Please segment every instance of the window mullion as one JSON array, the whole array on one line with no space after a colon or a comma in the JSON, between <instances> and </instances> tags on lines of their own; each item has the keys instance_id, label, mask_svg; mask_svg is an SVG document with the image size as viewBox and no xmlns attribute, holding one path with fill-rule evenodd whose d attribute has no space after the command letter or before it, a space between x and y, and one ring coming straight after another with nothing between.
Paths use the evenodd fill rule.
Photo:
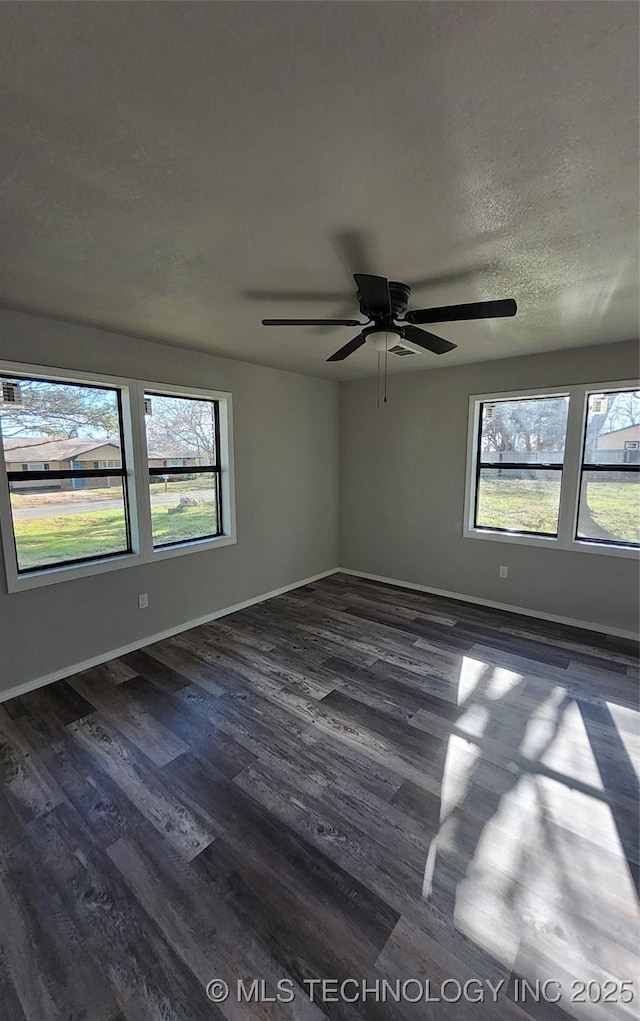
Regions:
<instances>
[{"instance_id":1,"label":"window mullion","mask_svg":"<svg viewBox=\"0 0 640 1021\"><path fill-rule=\"evenodd\" d=\"M581 469L583 435L584 431L586 403L585 399L586 387L581 385L569 387L569 404L565 444L564 465L563 469L558 522L558 543L569 548L575 537Z\"/></svg>"},{"instance_id":2,"label":"window mullion","mask_svg":"<svg viewBox=\"0 0 640 1021\"><path fill-rule=\"evenodd\" d=\"M2 543L7 580L10 591L18 575L18 556L14 536L13 517L11 507L10 490L2 439L2 431L0 426L0 536Z\"/></svg>"},{"instance_id":3,"label":"window mullion","mask_svg":"<svg viewBox=\"0 0 640 1021\"><path fill-rule=\"evenodd\" d=\"M135 491L136 515L136 537L134 541L137 545L137 550L145 561L151 560L152 553L151 513L148 480L146 435L144 413L144 386L137 381L132 381L130 389L132 453L129 469L134 471L129 475L130 489Z\"/></svg>"}]
</instances>

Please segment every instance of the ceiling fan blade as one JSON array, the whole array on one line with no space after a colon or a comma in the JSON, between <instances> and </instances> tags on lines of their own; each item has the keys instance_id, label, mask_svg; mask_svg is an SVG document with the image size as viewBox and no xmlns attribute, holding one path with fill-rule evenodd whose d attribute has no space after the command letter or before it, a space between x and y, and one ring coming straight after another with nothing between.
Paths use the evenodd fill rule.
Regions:
<instances>
[{"instance_id":1,"label":"ceiling fan blade","mask_svg":"<svg viewBox=\"0 0 640 1021\"><path fill-rule=\"evenodd\" d=\"M347 326L354 327L366 325L358 321L345 319L262 319L262 325L269 326Z\"/></svg>"},{"instance_id":2,"label":"ceiling fan blade","mask_svg":"<svg viewBox=\"0 0 640 1021\"><path fill-rule=\"evenodd\" d=\"M254 289L242 291L242 297L251 301L274 302L317 302L324 301L341 302L345 300L347 296L346 291L330 291L326 292L318 291L280 291L258 290Z\"/></svg>"},{"instance_id":3,"label":"ceiling fan blade","mask_svg":"<svg viewBox=\"0 0 640 1021\"><path fill-rule=\"evenodd\" d=\"M406 326L403 331L405 339L418 346L435 354L443 354L455 349L457 345L426 331L417 328L413 326Z\"/></svg>"},{"instance_id":4,"label":"ceiling fan blade","mask_svg":"<svg viewBox=\"0 0 640 1021\"><path fill-rule=\"evenodd\" d=\"M389 288L388 278L366 274L353 274L360 294L363 306L372 317L388 315L392 312Z\"/></svg>"},{"instance_id":5,"label":"ceiling fan blade","mask_svg":"<svg viewBox=\"0 0 640 1021\"><path fill-rule=\"evenodd\" d=\"M345 359L366 343L366 335L362 333L350 341L328 358L325 360L328 362L341 361Z\"/></svg>"},{"instance_id":6,"label":"ceiling fan blade","mask_svg":"<svg viewBox=\"0 0 640 1021\"><path fill-rule=\"evenodd\" d=\"M489 318L514 316L517 311L517 305L515 299L503 299L505 300L486 301L409 311L405 316L405 321L414 324L448 322Z\"/></svg>"},{"instance_id":7,"label":"ceiling fan blade","mask_svg":"<svg viewBox=\"0 0 640 1021\"><path fill-rule=\"evenodd\" d=\"M370 255L371 241L369 233L357 228L349 228L336 233L333 239L338 255L347 271L350 277L357 272L369 273L372 268Z\"/></svg>"}]
</instances>

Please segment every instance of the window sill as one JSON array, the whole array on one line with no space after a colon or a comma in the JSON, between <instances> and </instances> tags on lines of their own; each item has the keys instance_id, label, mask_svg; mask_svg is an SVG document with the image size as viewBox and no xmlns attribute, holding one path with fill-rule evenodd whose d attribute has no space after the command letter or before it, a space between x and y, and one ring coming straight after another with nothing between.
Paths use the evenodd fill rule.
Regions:
<instances>
[{"instance_id":1,"label":"window sill","mask_svg":"<svg viewBox=\"0 0 640 1021\"><path fill-rule=\"evenodd\" d=\"M147 563L196 552L200 552L237 543L235 536L223 535L212 539L198 540L180 545L170 546L154 551L148 558L139 553L125 554L113 557L107 560L90 562L77 566L65 566L45 568L32 573L14 576L7 576L7 589L11 593L34 589L62 582L89 577L128 567L137 566Z\"/></svg>"},{"instance_id":2,"label":"window sill","mask_svg":"<svg viewBox=\"0 0 640 1021\"><path fill-rule=\"evenodd\" d=\"M142 555L135 553L112 557L107 560L88 562L82 565L54 566L27 574L10 575L7 571L7 588L10 593L24 591L59 583L101 574L127 567L139 565L143 563Z\"/></svg>"},{"instance_id":3,"label":"window sill","mask_svg":"<svg viewBox=\"0 0 640 1021\"><path fill-rule=\"evenodd\" d=\"M630 559L638 559L640 553L638 549L622 546L602 544L578 540L574 540L567 542L554 537L549 537L492 531L488 529L468 529L463 532L463 538L479 539L493 541L567 551L595 554Z\"/></svg>"},{"instance_id":4,"label":"window sill","mask_svg":"<svg viewBox=\"0 0 640 1021\"><path fill-rule=\"evenodd\" d=\"M224 535L212 538L164 546L154 550L151 557L149 558L152 562L182 555L199 552L234 544L237 542L235 535Z\"/></svg>"}]
</instances>

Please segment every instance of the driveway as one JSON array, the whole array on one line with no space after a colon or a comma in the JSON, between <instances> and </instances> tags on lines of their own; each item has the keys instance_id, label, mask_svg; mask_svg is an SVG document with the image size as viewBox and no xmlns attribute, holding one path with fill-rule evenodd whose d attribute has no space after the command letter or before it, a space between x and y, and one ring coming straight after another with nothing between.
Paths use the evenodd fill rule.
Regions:
<instances>
[{"instance_id":1,"label":"driveway","mask_svg":"<svg viewBox=\"0 0 640 1021\"><path fill-rule=\"evenodd\" d=\"M72 503L50 504L44 504L38 507L26 508L18 508L13 510L13 517L15 521L28 521L65 516L71 514L84 514L104 510L118 510L122 508L122 499L102 499L100 500L81 500ZM181 496L194 495L193 493L181 493L171 492L154 494L151 501L152 507L169 504L177 504Z\"/></svg>"}]
</instances>

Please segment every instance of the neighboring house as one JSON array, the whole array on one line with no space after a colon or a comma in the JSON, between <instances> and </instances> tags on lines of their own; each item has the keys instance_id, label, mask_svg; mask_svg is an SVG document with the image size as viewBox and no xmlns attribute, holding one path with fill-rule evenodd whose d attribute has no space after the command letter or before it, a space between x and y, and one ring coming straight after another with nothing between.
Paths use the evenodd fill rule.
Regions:
<instances>
[{"instance_id":1,"label":"neighboring house","mask_svg":"<svg viewBox=\"0 0 640 1021\"><path fill-rule=\"evenodd\" d=\"M610 463L633 463L640 462L640 423L618 429L599 435L596 444L597 452L607 452L603 457L599 457L598 461L605 460Z\"/></svg>"},{"instance_id":2,"label":"neighboring house","mask_svg":"<svg viewBox=\"0 0 640 1021\"><path fill-rule=\"evenodd\" d=\"M163 467L180 466L184 467L193 466L197 466L205 462L202 457L197 457L187 451L172 451L162 448L156 448L148 447L148 463L149 467Z\"/></svg>"},{"instance_id":3,"label":"neighboring house","mask_svg":"<svg viewBox=\"0 0 640 1021\"><path fill-rule=\"evenodd\" d=\"M119 468L121 464L119 444L108 441L99 442L94 439L52 439L37 437L18 437L2 440L7 471L45 471L79 469L98 469ZM13 484L14 490L36 489L43 490L64 490L76 488L101 488L120 483L119 479L102 478L90 479L52 479L51 483L40 480L18 482ZM185 451L153 450L149 449L149 467L184 466L197 466L202 460Z\"/></svg>"},{"instance_id":4,"label":"neighboring house","mask_svg":"<svg viewBox=\"0 0 640 1021\"><path fill-rule=\"evenodd\" d=\"M37 437L19 437L11 439L4 439L3 444L7 471L43 471L121 467L119 444L91 439L45 439ZM38 489L42 490L103 487L110 484L112 480L96 479L52 479L50 483L39 480L14 483L14 489Z\"/></svg>"}]
</instances>

